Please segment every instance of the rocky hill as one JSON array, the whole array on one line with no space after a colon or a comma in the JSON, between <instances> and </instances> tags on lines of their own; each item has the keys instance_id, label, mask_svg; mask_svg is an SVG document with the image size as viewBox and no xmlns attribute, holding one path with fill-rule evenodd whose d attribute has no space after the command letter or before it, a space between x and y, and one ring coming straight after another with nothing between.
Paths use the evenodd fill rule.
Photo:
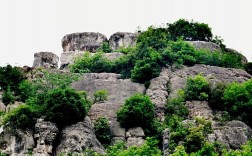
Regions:
<instances>
[{"instance_id":1,"label":"rocky hill","mask_svg":"<svg viewBox=\"0 0 252 156\"><path fill-rule=\"evenodd\" d=\"M239 149L251 139L252 133L249 123L241 118L236 118L232 116L233 112L229 112L231 116L228 120L224 120L225 114L229 109L221 109L212 104L211 98L213 90L220 84L227 85L231 83L243 84L251 80L252 76L243 69L228 68L203 64L182 64L178 66L168 63L160 67L160 72L143 83L137 82L136 80L123 77L123 73L117 72L113 68L108 72L97 72L81 73L78 79L71 78L69 86L79 93L86 93L85 97L93 102L86 115L82 120L66 126L60 127L54 122L47 120L46 114L40 116L36 118L36 122L29 128L12 128L9 123L2 123L0 130L0 155L20 156L25 155L43 156L71 154L76 155L84 154L87 150L91 150L103 155L107 152L107 145L102 144L96 131L95 123L101 117L105 118L108 122L110 137L110 145L113 145L120 141L126 142L126 149L135 145L139 147L145 144L147 137L151 136L159 139L159 149L162 150L162 155L168 155L174 152L174 145L182 145L186 147L187 152L193 151L193 147L185 144L191 140L186 140L190 135L195 134L196 139L200 134L199 140L203 138L202 142L215 144L217 142L225 146L227 150L234 150ZM25 67L21 70L26 73L26 78L32 82L41 78L44 84L45 80L51 81L47 76L43 70L52 73L62 75L70 75L71 65L76 63L76 59L80 58L88 51L92 53L83 60L90 58L95 57L97 52L104 50L104 46L108 46L113 52L109 53L102 53L101 59L98 62L104 59L113 63L131 54L125 53L125 49L138 45L136 37L140 34L118 32L114 34L108 39L103 34L91 32L69 34L63 37L62 42L63 52L60 58L51 52L45 52L35 53L33 67ZM120 124L117 116L120 108L124 106L126 100L138 93L148 96L154 107L154 120L159 124L154 131L149 129L148 125L130 127ZM209 84L209 95L192 99L186 98L186 89L188 86L188 78L193 78L199 76L205 79ZM5 121L6 116L20 106L29 105L22 102L16 98L13 104L4 104L2 97L0 100L0 111L7 115L1 117ZM212 42L200 41L187 41L197 49L203 49L212 52L221 50L220 46ZM185 138L181 138L178 144L174 138L175 132L180 133L180 129L174 129L169 118L172 118L176 124L183 127L186 132ZM247 59L236 51L228 49L227 53L232 53L236 56L241 57L241 63L246 65ZM174 99L179 100L183 94L183 100L172 107L174 115L173 116L168 107ZM97 91L106 91L106 97L101 100L95 100ZM185 116L181 115L181 120L175 118L177 110L180 114L183 107L188 111ZM210 123L210 127L206 133L202 128L206 127L205 121ZM197 150L206 146L199 144ZM58 69L58 61L60 60L60 69ZM144 76L149 74L147 68ZM137 70L135 66L131 71ZM223 103L217 103L221 105L226 102L222 101ZM54 79L58 78L54 75Z\"/></svg>"}]
</instances>

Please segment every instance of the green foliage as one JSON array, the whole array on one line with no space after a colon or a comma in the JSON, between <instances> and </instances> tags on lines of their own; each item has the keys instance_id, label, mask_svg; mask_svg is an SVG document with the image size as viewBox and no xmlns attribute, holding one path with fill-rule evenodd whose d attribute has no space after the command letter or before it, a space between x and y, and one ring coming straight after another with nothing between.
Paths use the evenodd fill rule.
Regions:
<instances>
[{"instance_id":1,"label":"green foliage","mask_svg":"<svg viewBox=\"0 0 252 156\"><path fill-rule=\"evenodd\" d=\"M39 101L40 104L43 105L43 114L45 117L45 119L51 121L55 123L61 128L62 128L67 125L73 124L83 120L87 112L87 109L88 101L86 101L76 92L72 89L66 88L64 89L54 89L50 91L49 91L47 95L43 95L45 96L42 101Z\"/></svg>"},{"instance_id":2,"label":"green foliage","mask_svg":"<svg viewBox=\"0 0 252 156\"><path fill-rule=\"evenodd\" d=\"M97 49L97 53L98 52L111 53L112 52L112 48L111 50L110 46L108 42L103 42L101 47Z\"/></svg>"},{"instance_id":3,"label":"green foliage","mask_svg":"<svg viewBox=\"0 0 252 156\"><path fill-rule=\"evenodd\" d=\"M7 67L0 67L0 87L4 90L6 90L9 85L10 89L11 90L15 93L18 89L18 85L24 80L24 75L22 71L19 67L13 67L10 65L5 66Z\"/></svg>"},{"instance_id":4,"label":"green foliage","mask_svg":"<svg viewBox=\"0 0 252 156\"><path fill-rule=\"evenodd\" d=\"M36 121L37 115L36 110L30 106L26 105L20 105L20 106L14 109L10 112L5 115L3 120L5 125L7 125L13 128L14 129L18 128L23 129L23 130L28 129L33 127Z\"/></svg>"},{"instance_id":5,"label":"green foliage","mask_svg":"<svg viewBox=\"0 0 252 156\"><path fill-rule=\"evenodd\" d=\"M177 146L174 153L173 153L169 156L188 156L188 155L185 150L184 146L180 145L181 146Z\"/></svg>"},{"instance_id":6,"label":"green foliage","mask_svg":"<svg viewBox=\"0 0 252 156\"><path fill-rule=\"evenodd\" d=\"M218 152L216 152L216 150L213 144L212 144L208 142L206 142L202 148L195 153L191 154L191 156L219 156Z\"/></svg>"},{"instance_id":7,"label":"green foliage","mask_svg":"<svg viewBox=\"0 0 252 156\"><path fill-rule=\"evenodd\" d=\"M222 51L225 51L226 45L222 43L225 41L219 36L214 36L214 37L211 42L215 43L221 47Z\"/></svg>"},{"instance_id":8,"label":"green foliage","mask_svg":"<svg viewBox=\"0 0 252 156\"><path fill-rule=\"evenodd\" d=\"M227 86L221 83L218 83L216 86L212 87L209 95L209 105L213 108L218 110L222 110L223 109L223 105L224 101L222 98L226 87Z\"/></svg>"},{"instance_id":9,"label":"green foliage","mask_svg":"<svg viewBox=\"0 0 252 156\"><path fill-rule=\"evenodd\" d=\"M146 59L137 61L137 63L136 64L131 72L131 80L135 82L138 82L143 83L153 78L158 76L161 71L161 67L159 66L155 60L152 60L149 58Z\"/></svg>"},{"instance_id":10,"label":"green foliage","mask_svg":"<svg viewBox=\"0 0 252 156\"><path fill-rule=\"evenodd\" d=\"M251 140L247 142L247 144L242 146L241 149L233 150L228 150L224 149L223 154L223 156L252 156L252 142Z\"/></svg>"},{"instance_id":11,"label":"green foliage","mask_svg":"<svg viewBox=\"0 0 252 156\"><path fill-rule=\"evenodd\" d=\"M145 126L152 122L152 121L154 117L154 106L151 101L149 97L145 95L140 94L136 94L134 95L125 101L124 105L121 107L117 113L117 120L125 127L130 127Z\"/></svg>"},{"instance_id":12,"label":"green foliage","mask_svg":"<svg viewBox=\"0 0 252 156\"><path fill-rule=\"evenodd\" d=\"M70 66L70 71L76 73L87 73L91 72L95 73L106 72L111 72L113 66L112 62L102 55L102 53L97 53L92 56L91 55L90 53L86 52L83 57L76 59L73 65Z\"/></svg>"},{"instance_id":13,"label":"green foliage","mask_svg":"<svg viewBox=\"0 0 252 156\"><path fill-rule=\"evenodd\" d=\"M53 89L60 88L65 88L69 87L70 84L74 81L78 80L80 76L80 75L72 73L67 72L65 73L60 73L52 72L44 70L41 71L41 72L43 76L41 77L39 77L31 81L32 85L31 89L33 88L35 91L35 93L45 93ZM27 85L29 85L28 83Z\"/></svg>"},{"instance_id":14,"label":"green foliage","mask_svg":"<svg viewBox=\"0 0 252 156\"><path fill-rule=\"evenodd\" d=\"M211 30L211 29L207 24L195 22L190 22L184 19L179 19L179 20L175 22L172 24L168 24L168 32L170 36L171 39L175 41L179 38L183 36L184 40L195 41L211 41L213 36Z\"/></svg>"},{"instance_id":15,"label":"green foliage","mask_svg":"<svg viewBox=\"0 0 252 156\"><path fill-rule=\"evenodd\" d=\"M160 149L158 149L157 144L158 143L157 141L152 139L152 138L147 137L146 140L146 141L143 145L139 147L133 146L127 149L123 148L125 147L123 143L119 143L113 146L109 147L106 151L106 156L161 156L162 154Z\"/></svg>"},{"instance_id":16,"label":"green foliage","mask_svg":"<svg viewBox=\"0 0 252 156\"><path fill-rule=\"evenodd\" d=\"M242 68L241 56L236 54L228 53L224 53L222 57L222 65L221 65L222 67L231 68Z\"/></svg>"},{"instance_id":17,"label":"green foliage","mask_svg":"<svg viewBox=\"0 0 252 156\"><path fill-rule=\"evenodd\" d=\"M252 75L252 62L249 62L244 65L244 70L251 75Z\"/></svg>"},{"instance_id":18,"label":"green foliage","mask_svg":"<svg viewBox=\"0 0 252 156\"><path fill-rule=\"evenodd\" d=\"M185 88L185 99L189 101L194 100L208 100L208 96L210 91L210 87L209 83L203 76L199 75L198 75L194 77L195 78L189 77L187 80L187 82Z\"/></svg>"},{"instance_id":19,"label":"green foliage","mask_svg":"<svg viewBox=\"0 0 252 156\"><path fill-rule=\"evenodd\" d=\"M229 85L227 87L224 92L223 96L224 104L225 104L223 109L229 112L231 116L237 119L241 119L242 120L246 123L251 126L252 124L251 120L252 114L251 116L252 108L252 80L249 80L241 84L236 83L232 83Z\"/></svg>"},{"instance_id":20,"label":"green foliage","mask_svg":"<svg viewBox=\"0 0 252 156\"><path fill-rule=\"evenodd\" d=\"M20 95L20 99L23 103L24 102L30 97L33 97L35 94L35 89L31 82L29 80L25 80L23 81L19 84L18 93L19 97Z\"/></svg>"},{"instance_id":21,"label":"green foliage","mask_svg":"<svg viewBox=\"0 0 252 156\"><path fill-rule=\"evenodd\" d=\"M110 125L109 127L108 119L104 118L105 117L101 117L97 119L94 124L94 130L97 138L104 146L108 146L110 144L112 137L110 130Z\"/></svg>"},{"instance_id":22,"label":"green foliage","mask_svg":"<svg viewBox=\"0 0 252 156\"><path fill-rule=\"evenodd\" d=\"M107 100L108 96L108 91L106 90L99 90L95 92L94 95L94 103L98 102L102 102L106 100Z\"/></svg>"},{"instance_id":23,"label":"green foliage","mask_svg":"<svg viewBox=\"0 0 252 156\"><path fill-rule=\"evenodd\" d=\"M2 102L6 105L13 103L14 103L15 99L15 98L12 91L10 90L10 86L7 86L7 87L2 96Z\"/></svg>"}]
</instances>

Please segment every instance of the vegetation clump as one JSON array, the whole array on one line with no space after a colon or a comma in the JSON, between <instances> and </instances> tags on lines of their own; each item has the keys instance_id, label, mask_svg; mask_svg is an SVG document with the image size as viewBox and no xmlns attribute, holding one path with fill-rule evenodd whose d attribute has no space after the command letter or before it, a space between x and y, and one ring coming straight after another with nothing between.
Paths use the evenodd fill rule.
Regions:
<instances>
[{"instance_id":1,"label":"vegetation clump","mask_svg":"<svg viewBox=\"0 0 252 156\"><path fill-rule=\"evenodd\" d=\"M154 118L154 106L151 101L149 97L145 95L139 94L135 94L137 95L134 95L125 101L124 105L121 107L117 113L117 119L123 126L127 127L131 127L146 126L150 123L151 123Z\"/></svg>"},{"instance_id":2,"label":"vegetation clump","mask_svg":"<svg viewBox=\"0 0 252 156\"><path fill-rule=\"evenodd\" d=\"M108 119L103 117L100 117L95 121L94 126L94 130L97 138L104 146L108 146L110 144L112 137L110 130L110 128L109 124Z\"/></svg>"}]
</instances>

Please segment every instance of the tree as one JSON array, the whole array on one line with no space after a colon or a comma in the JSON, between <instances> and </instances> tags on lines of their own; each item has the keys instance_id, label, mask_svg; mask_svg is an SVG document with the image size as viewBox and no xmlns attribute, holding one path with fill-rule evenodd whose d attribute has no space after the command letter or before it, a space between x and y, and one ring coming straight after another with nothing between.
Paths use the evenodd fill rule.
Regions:
<instances>
[{"instance_id":1,"label":"tree","mask_svg":"<svg viewBox=\"0 0 252 156\"><path fill-rule=\"evenodd\" d=\"M117 113L117 120L125 127L129 127L146 126L150 123L151 123L154 117L154 106L151 101L149 97L145 95L141 94L136 94L134 95L125 101L124 105L121 107Z\"/></svg>"},{"instance_id":2,"label":"tree","mask_svg":"<svg viewBox=\"0 0 252 156\"><path fill-rule=\"evenodd\" d=\"M211 41L213 36L211 30L211 29L207 24L190 21L192 22L190 22L184 19L179 19L179 20L171 24L168 24L168 32L170 36L171 39L175 41L181 37L183 37L184 40L193 41L198 41L196 40L205 41Z\"/></svg>"}]
</instances>

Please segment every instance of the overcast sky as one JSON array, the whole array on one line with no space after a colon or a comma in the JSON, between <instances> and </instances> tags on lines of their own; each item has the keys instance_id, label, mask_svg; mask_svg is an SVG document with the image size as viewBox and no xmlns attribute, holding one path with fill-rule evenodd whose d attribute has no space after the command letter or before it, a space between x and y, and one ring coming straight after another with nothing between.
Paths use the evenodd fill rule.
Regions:
<instances>
[{"instance_id":1,"label":"overcast sky","mask_svg":"<svg viewBox=\"0 0 252 156\"><path fill-rule=\"evenodd\" d=\"M62 37L66 34L78 32L99 32L104 34L108 37L114 33L119 31L124 32L135 32L138 27L145 29L151 25L158 26L164 24L173 22L181 18L207 23L212 29L213 34L220 36L224 39L224 42L228 47L236 49L247 57L249 61L252 61L252 0L0 0L0 17L1 21L0 26L0 65L5 65L8 63L12 65L17 65L21 66L26 65L32 66L33 60L33 56L35 52L48 51L53 52L59 56L62 52L61 41Z\"/></svg>"}]
</instances>

